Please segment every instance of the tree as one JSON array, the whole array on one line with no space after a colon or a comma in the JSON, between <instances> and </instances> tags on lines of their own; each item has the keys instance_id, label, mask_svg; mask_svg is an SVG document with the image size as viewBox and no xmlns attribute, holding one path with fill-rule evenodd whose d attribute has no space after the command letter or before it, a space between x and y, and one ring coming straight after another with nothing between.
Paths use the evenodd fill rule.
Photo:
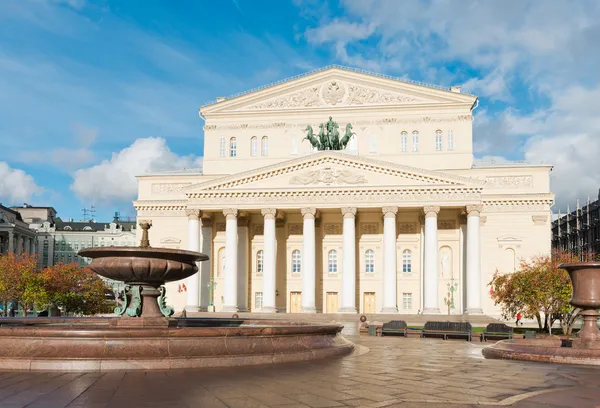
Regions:
<instances>
[{"instance_id":1,"label":"tree","mask_svg":"<svg viewBox=\"0 0 600 408\"><path fill-rule=\"evenodd\" d=\"M12 252L4 256L0 256L0 300L5 306L6 313L6 303L15 301L22 306L22 310L26 315L27 306L41 304L45 303L45 294L42 282L37 271L38 265L37 256L26 254L17 255Z\"/></svg>"},{"instance_id":2,"label":"tree","mask_svg":"<svg viewBox=\"0 0 600 408\"><path fill-rule=\"evenodd\" d=\"M104 281L100 278L88 268L83 268L75 263L65 264L61 262L51 267L44 269L41 274L45 291L47 294L48 306L53 305L62 308L65 314L72 313L80 313L88 315L107 311L106 296L105 298L106 288Z\"/></svg>"},{"instance_id":3,"label":"tree","mask_svg":"<svg viewBox=\"0 0 600 408\"><path fill-rule=\"evenodd\" d=\"M536 257L529 261L522 261L518 272L510 274L499 274L497 270L489 284L491 286L490 293L496 304L502 304L502 314L505 319L510 319L518 313L522 313L525 318L536 318L540 330L545 329L551 332L551 325L559 318L564 334L570 334L573 323L579 312L568 303L572 293L572 285L566 270L558 268L558 265L564 262L575 262L579 260L565 252L555 252L550 256L542 256ZM544 318L542 324L542 313Z\"/></svg>"}]
</instances>

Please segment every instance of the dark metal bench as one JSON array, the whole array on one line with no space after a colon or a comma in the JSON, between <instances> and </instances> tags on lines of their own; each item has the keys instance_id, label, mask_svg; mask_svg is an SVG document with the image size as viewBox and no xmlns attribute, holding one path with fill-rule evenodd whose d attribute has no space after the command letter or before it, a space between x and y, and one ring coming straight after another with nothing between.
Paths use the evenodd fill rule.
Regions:
<instances>
[{"instance_id":1,"label":"dark metal bench","mask_svg":"<svg viewBox=\"0 0 600 408\"><path fill-rule=\"evenodd\" d=\"M402 335L407 336L408 327L405 321L401 320L395 320L383 324L381 330L381 336L388 335Z\"/></svg>"},{"instance_id":2,"label":"dark metal bench","mask_svg":"<svg viewBox=\"0 0 600 408\"><path fill-rule=\"evenodd\" d=\"M492 323L488 324L484 332L482 332L480 339L482 342L491 339L513 339L513 328L502 323Z\"/></svg>"},{"instance_id":3,"label":"dark metal bench","mask_svg":"<svg viewBox=\"0 0 600 408\"><path fill-rule=\"evenodd\" d=\"M448 336L459 337L465 337L470 342L472 338L472 327L470 323L466 322L430 322L425 323L424 327L421 333L421 337L423 338L427 336L442 336L443 340L447 340Z\"/></svg>"}]
</instances>

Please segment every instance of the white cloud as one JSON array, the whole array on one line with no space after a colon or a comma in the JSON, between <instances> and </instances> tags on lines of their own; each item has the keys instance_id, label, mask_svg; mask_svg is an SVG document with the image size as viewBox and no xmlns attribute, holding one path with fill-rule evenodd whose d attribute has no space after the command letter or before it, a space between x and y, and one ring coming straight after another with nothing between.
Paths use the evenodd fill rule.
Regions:
<instances>
[{"instance_id":1,"label":"white cloud","mask_svg":"<svg viewBox=\"0 0 600 408\"><path fill-rule=\"evenodd\" d=\"M33 196L43 191L43 189L36 184L32 176L28 174L23 170L12 168L5 162L0 161L0 202L4 202L9 205L30 201Z\"/></svg>"},{"instance_id":2,"label":"white cloud","mask_svg":"<svg viewBox=\"0 0 600 408\"><path fill-rule=\"evenodd\" d=\"M79 197L83 199L93 199L99 202L117 202L135 199L137 192L137 181L135 177L149 171L169 170L201 166L202 160L193 156L181 157L171 151L167 145L165 140L161 138L143 138L137 140L131 145L112 155L111 159L103 161L99 164L88 168L77 170L74 174L74 179L70 188Z\"/></svg>"}]
</instances>

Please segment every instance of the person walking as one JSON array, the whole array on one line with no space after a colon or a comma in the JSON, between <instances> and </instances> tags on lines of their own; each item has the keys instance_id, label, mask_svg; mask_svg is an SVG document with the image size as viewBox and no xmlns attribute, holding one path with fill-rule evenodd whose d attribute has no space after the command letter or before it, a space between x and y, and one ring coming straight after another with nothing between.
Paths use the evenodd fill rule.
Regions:
<instances>
[{"instance_id":1,"label":"person walking","mask_svg":"<svg viewBox=\"0 0 600 408\"><path fill-rule=\"evenodd\" d=\"M519 322L521 321L521 317L522 317L520 312L518 312L516 316L516 326L519 326Z\"/></svg>"}]
</instances>

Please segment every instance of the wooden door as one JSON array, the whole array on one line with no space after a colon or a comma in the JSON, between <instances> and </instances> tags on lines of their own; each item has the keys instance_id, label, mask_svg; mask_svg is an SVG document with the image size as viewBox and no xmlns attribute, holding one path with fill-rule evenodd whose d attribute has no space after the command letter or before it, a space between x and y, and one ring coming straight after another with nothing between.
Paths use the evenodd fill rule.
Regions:
<instances>
[{"instance_id":1,"label":"wooden door","mask_svg":"<svg viewBox=\"0 0 600 408\"><path fill-rule=\"evenodd\" d=\"M290 292L290 313L300 313L301 311L301 292Z\"/></svg>"},{"instance_id":2,"label":"wooden door","mask_svg":"<svg viewBox=\"0 0 600 408\"><path fill-rule=\"evenodd\" d=\"M363 313L376 313L376 309L375 294L374 292L366 292L364 293L363 302Z\"/></svg>"},{"instance_id":3,"label":"wooden door","mask_svg":"<svg viewBox=\"0 0 600 408\"><path fill-rule=\"evenodd\" d=\"M338 311L338 293L336 292L327 292L326 295L326 312L329 313L337 313Z\"/></svg>"}]
</instances>

